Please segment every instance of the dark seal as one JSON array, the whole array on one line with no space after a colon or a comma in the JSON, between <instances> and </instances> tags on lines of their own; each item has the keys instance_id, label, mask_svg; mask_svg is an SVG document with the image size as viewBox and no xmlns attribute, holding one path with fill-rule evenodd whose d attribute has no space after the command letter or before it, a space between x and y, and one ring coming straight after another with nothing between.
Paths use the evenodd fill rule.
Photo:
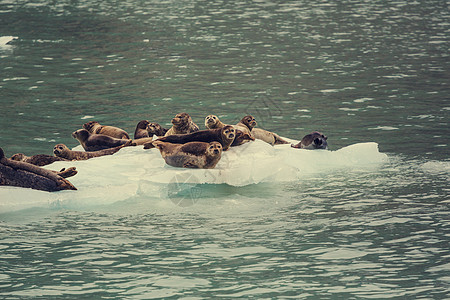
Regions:
<instances>
[{"instance_id":1,"label":"dark seal","mask_svg":"<svg viewBox=\"0 0 450 300\"><path fill-rule=\"evenodd\" d=\"M313 150L314 149L328 149L327 139L328 138L319 132L315 131L303 137L301 141L298 144L294 145L290 145L294 148L307 149Z\"/></svg>"}]
</instances>

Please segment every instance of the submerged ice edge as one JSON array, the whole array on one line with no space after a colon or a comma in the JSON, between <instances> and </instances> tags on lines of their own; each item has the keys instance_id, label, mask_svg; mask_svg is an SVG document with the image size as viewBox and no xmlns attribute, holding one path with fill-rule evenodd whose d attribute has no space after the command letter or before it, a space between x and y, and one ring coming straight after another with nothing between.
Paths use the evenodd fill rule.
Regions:
<instances>
[{"instance_id":1,"label":"submerged ice edge","mask_svg":"<svg viewBox=\"0 0 450 300\"><path fill-rule=\"evenodd\" d=\"M294 149L287 145L271 146L259 140L229 150L222 154L222 158L214 169L188 169L176 168L166 165L157 149L145 150L140 147L128 147L111 156L105 156L84 161L56 162L45 167L54 170L74 166L79 172L69 180L77 187L78 191L63 191L51 193L28 189L12 187L0 187L0 213L24 209L37 206L44 207L66 205L70 207L96 205L105 205L135 197L158 198L171 198L171 193L182 191L186 184L188 188L200 184L225 184L238 187L267 182L294 182L311 175L326 174L341 170L370 170L388 161L387 155L379 152L377 143L362 143L351 145L335 151Z\"/></svg>"}]
</instances>

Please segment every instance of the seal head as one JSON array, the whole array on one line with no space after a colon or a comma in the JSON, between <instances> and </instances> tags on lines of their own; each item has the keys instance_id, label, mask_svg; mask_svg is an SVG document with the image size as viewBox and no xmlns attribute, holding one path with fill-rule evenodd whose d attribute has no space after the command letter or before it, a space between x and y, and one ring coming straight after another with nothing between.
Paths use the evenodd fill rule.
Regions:
<instances>
[{"instance_id":1,"label":"seal head","mask_svg":"<svg viewBox=\"0 0 450 300\"><path fill-rule=\"evenodd\" d=\"M208 115L205 119L205 127L209 129L212 129L221 128L225 126L225 124L220 121L219 118L215 115Z\"/></svg>"},{"instance_id":2,"label":"seal head","mask_svg":"<svg viewBox=\"0 0 450 300\"><path fill-rule=\"evenodd\" d=\"M166 136L172 135L175 134L184 134L199 131L199 127L194 123L192 119L188 113L183 112L176 115L172 120L172 124L173 124L172 128L167 131L165 135Z\"/></svg>"},{"instance_id":3,"label":"seal head","mask_svg":"<svg viewBox=\"0 0 450 300\"><path fill-rule=\"evenodd\" d=\"M298 144L294 145L290 145L294 148L309 149L309 150L318 149L328 149L327 138L327 136L326 136L321 133L317 131L315 131L303 137L301 141Z\"/></svg>"}]
</instances>

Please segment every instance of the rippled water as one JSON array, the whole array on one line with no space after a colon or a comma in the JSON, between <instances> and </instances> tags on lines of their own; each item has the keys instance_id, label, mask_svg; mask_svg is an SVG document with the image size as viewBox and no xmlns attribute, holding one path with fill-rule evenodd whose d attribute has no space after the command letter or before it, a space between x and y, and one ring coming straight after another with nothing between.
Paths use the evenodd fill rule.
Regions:
<instances>
[{"instance_id":1,"label":"rippled water","mask_svg":"<svg viewBox=\"0 0 450 300\"><path fill-rule=\"evenodd\" d=\"M255 1L0 1L0 145L8 155L50 153L55 144L78 145L70 134L88 120L121 127L132 133L138 121L147 119L167 125L174 114L186 110L200 126L205 116L214 112L226 123L234 123L247 113L255 115L260 126L296 140L315 129L326 133L331 150L362 142L376 142L389 159L370 168L349 162L338 169L310 161L305 169L324 168L293 180L235 186L227 184L193 185L179 197L193 200L183 205L166 191L139 188L136 193L119 201L110 200L121 193L88 196L90 189L73 193L70 203L60 201L68 194L37 194L19 190L13 194L21 203L39 201L39 208L19 207L0 214L0 296L6 298L76 299L109 298L133 299L172 298L443 299L450 296L449 208L449 49L450 15L446 1ZM134 171L121 166L121 172L130 178Z\"/></svg>"}]
</instances>

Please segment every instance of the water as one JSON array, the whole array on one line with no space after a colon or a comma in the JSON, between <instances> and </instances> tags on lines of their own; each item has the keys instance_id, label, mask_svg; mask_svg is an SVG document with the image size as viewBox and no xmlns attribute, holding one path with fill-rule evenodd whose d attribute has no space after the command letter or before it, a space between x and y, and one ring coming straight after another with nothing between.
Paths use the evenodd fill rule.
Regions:
<instances>
[{"instance_id":1,"label":"water","mask_svg":"<svg viewBox=\"0 0 450 300\"><path fill-rule=\"evenodd\" d=\"M52 193L0 187L2 213L0 217L0 295L4 298L72 299L115 298L130 299L173 298L438 299L449 298L449 127L449 10L446 1L409 2L405 1L200 1L0 1L0 37L18 37L7 44L0 43L0 145L8 156L18 152L27 154L50 153L55 143L78 146L70 134L91 119L133 132L137 122L145 118L168 126L173 115L186 110L200 126L205 116L214 112L226 123L234 123L247 113L255 115L260 126L296 140L316 129L327 135L331 153L319 153L252 151L252 158L263 157L262 166L255 164L248 170L261 181L248 182L243 172L227 183L205 180L195 172L196 180L179 187L170 179L171 171L152 153L139 153L139 149L128 149L111 157L75 163L80 173L71 180L80 190ZM279 177L271 177L270 163L291 154L296 156L282 165ZM336 163L334 155L349 145L356 151ZM158 184L151 176L160 171L169 176ZM378 149L360 148L368 142L377 144Z\"/></svg>"}]
</instances>

